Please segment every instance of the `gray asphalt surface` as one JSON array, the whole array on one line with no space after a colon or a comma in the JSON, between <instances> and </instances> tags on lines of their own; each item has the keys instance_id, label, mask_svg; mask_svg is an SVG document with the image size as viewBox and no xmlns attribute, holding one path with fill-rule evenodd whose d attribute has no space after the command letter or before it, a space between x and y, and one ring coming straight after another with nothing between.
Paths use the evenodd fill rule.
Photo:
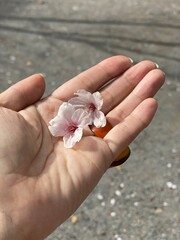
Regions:
<instances>
[{"instance_id":1,"label":"gray asphalt surface","mask_svg":"<svg viewBox=\"0 0 180 240\"><path fill-rule=\"evenodd\" d=\"M73 217L68 220L51 235L46 240L74 240L78 239L87 240L176 240L180 239L180 130L180 2L176 0L152 0L148 1L134 0L101 0L97 1L71 0L64 1L60 0L0 0L0 90L2 91L19 80L33 73L41 72L46 74L47 89L46 94L81 71L88 68L103 59L110 56L120 54L129 56L136 62L145 59L149 59L159 64L162 69L166 72L167 76L165 85L157 96L160 104L157 114L151 126L142 133L131 146L132 154L129 160L120 168L111 169L107 172L89 197L76 212Z\"/></svg>"}]
</instances>

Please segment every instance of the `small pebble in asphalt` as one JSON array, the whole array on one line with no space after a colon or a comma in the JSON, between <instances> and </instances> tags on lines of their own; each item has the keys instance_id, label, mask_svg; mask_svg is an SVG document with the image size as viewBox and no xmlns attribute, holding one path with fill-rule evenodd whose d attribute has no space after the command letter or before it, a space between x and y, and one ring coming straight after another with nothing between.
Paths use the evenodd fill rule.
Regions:
<instances>
[{"instance_id":1,"label":"small pebble in asphalt","mask_svg":"<svg viewBox=\"0 0 180 240\"><path fill-rule=\"evenodd\" d=\"M135 207L139 206L139 202L134 202L134 206L137 206Z\"/></svg>"},{"instance_id":2,"label":"small pebble in asphalt","mask_svg":"<svg viewBox=\"0 0 180 240\"><path fill-rule=\"evenodd\" d=\"M116 190L115 193L117 196L121 196L121 192L118 190Z\"/></svg>"},{"instance_id":3,"label":"small pebble in asphalt","mask_svg":"<svg viewBox=\"0 0 180 240\"><path fill-rule=\"evenodd\" d=\"M97 199L99 200L103 200L103 195L99 193L97 195Z\"/></svg>"},{"instance_id":4,"label":"small pebble in asphalt","mask_svg":"<svg viewBox=\"0 0 180 240\"><path fill-rule=\"evenodd\" d=\"M124 183L121 183L120 186L120 188L124 188Z\"/></svg>"},{"instance_id":5,"label":"small pebble in asphalt","mask_svg":"<svg viewBox=\"0 0 180 240\"><path fill-rule=\"evenodd\" d=\"M167 182L166 184L168 188L173 190L177 189L177 185L176 185L171 182Z\"/></svg>"},{"instance_id":6,"label":"small pebble in asphalt","mask_svg":"<svg viewBox=\"0 0 180 240\"><path fill-rule=\"evenodd\" d=\"M112 205L115 205L116 201L113 197L110 201L111 206Z\"/></svg>"},{"instance_id":7,"label":"small pebble in asphalt","mask_svg":"<svg viewBox=\"0 0 180 240\"><path fill-rule=\"evenodd\" d=\"M115 234L114 237L115 240L122 240L122 238L117 234Z\"/></svg>"},{"instance_id":8,"label":"small pebble in asphalt","mask_svg":"<svg viewBox=\"0 0 180 240\"><path fill-rule=\"evenodd\" d=\"M163 202L163 206L165 207L169 205L167 202Z\"/></svg>"},{"instance_id":9,"label":"small pebble in asphalt","mask_svg":"<svg viewBox=\"0 0 180 240\"><path fill-rule=\"evenodd\" d=\"M170 164L169 162L167 165L168 168L171 168L172 166L171 162Z\"/></svg>"},{"instance_id":10,"label":"small pebble in asphalt","mask_svg":"<svg viewBox=\"0 0 180 240\"><path fill-rule=\"evenodd\" d=\"M106 205L105 202L101 202L101 206L105 207L104 206Z\"/></svg>"},{"instance_id":11,"label":"small pebble in asphalt","mask_svg":"<svg viewBox=\"0 0 180 240\"><path fill-rule=\"evenodd\" d=\"M74 215L71 217L71 222L72 224L76 224L78 221L78 216Z\"/></svg>"},{"instance_id":12,"label":"small pebble in asphalt","mask_svg":"<svg viewBox=\"0 0 180 240\"><path fill-rule=\"evenodd\" d=\"M112 212L110 213L111 217L115 217L116 216L116 212Z\"/></svg>"}]
</instances>

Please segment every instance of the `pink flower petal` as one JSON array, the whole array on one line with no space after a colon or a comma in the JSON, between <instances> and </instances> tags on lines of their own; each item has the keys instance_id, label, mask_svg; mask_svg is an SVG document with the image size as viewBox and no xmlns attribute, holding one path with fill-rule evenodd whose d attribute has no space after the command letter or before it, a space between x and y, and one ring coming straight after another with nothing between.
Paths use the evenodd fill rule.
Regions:
<instances>
[{"instance_id":1,"label":"pink flower petal","mask_svg":"<svg viewBox=\"0 0 180 240\"><path fill-rule=\"evenodd\" d=\"M74 94L78 96L69 100L69 103L73 104L76 109L82 109L87 112L89 113L89 118L90 118L92 123L95 123L96 126L104 126L106 122L104 114L101 112L98 113L102 107L103 103L103 100L101 94L98 92L96 92L92 94L89 92L85 90L81 89L82 90L79 90Z\"/></svg>"},{"instance_id":2,"label":"pink flower petal","mask_svg":"<svg viewBox=\"0 0 180 240\"><path fill-rule=\"evenodd\" d=\"M75 109L75 108L72 104L65 102L60 106L58 113L58 116L62 116L68 121L70 121L73 113L74 113Z\"/></svg>"},{"instance_id":3,"label":"pink flower petal","mask_svg":"<svg viewBox=\"0 0 180 240\"><path fill-rule=\"evenodd\" d=\"M81 140L83 132L83 129L81 128L79 128L72 134L69 133L67 134L63 137L64 145L66 148L71 148L77 143L75 142L79 142Z\"/></svg>"},{"instance_id":4,"label":"pink flower petal","mask_svg":"<svg viewBox=\"0 0 180 240\"><path fill-rule=\"evenodd\" d=\"M49 122L50 125L48 126L49 130L53 136L57 136L56 137L60 136L64 136L66 133L67 132L66 129L68 125L68 122L60 116L57 116Z\"/></svg>"},{"instance_id":5,"label":"pink flower petal","mask_svg":"<svg viewBox=\"0 0 180 240\"><path fill-rule=\"evenodd\" d=\"M83 128L88 125L91 124L91 120L89 114L85 111L82 109L78 109L76 110L74 106L69 103L63 103L60 107L58 113L58 115L49 122L50 126L48 127L52 135L57 137L58 136L63 136L64 144L65 147L69 148L73 147L76 142L79 142L82 137L83 133Z\"/></svg>"},{"instance_id":6,"label":"pink flower petal","mask_svg":"<svg viewBox=\"0 0 180 240\"><path fill-rule=\"evenodd\" d=\"M81 89L82 90L79 90L74 94L78 96L76 97L72 98L69 100L69 104L70 103L76 107L77 108L83 108L90 103L91 103L93 98L91 93L85 90Z\"/></svg>"},{"instance_id":7,"label":"pink flower petal","mask_svg":"<svg viewBox=\"0 0 180 240\"><path fill-rule=\"evenodd\" d=\"M53 136L63 136L64 146L70 148L74 146L76 142L79 142L82 137L83 133L83 128L89 125L93 124L97 127L101 127L105 126L106 122L106 118L103 112L99 111L101 110L103 104L103 100L101 95L98 91L92 94L85 90L81 89L74 94L77 96L64 103L59 108L57 116L49 122L50 126L48 127L50 131Z\"/></svg>"},{"instance_id":8,"label":"pink flower petal","mask_svg":"<svg viewBox=\"0 0 180 240\"><path fill-rule=\"evenodd\" d=\"M89 114L82 109L78 109L73 113L72 117L72 121L78 125L78 126L84 128L82 127L86 127L86 126L91 124L92 122L90 117Z\"/></svg>"},{"instance_id":9,"label":"pink flower petal","mask_svg":"<svg viewBox=\"0 0 180 240\"><path fill-rule=\"evenodd\" d=\"M79 90L74 94L80 97L82 99L87 99L91 98L92 94L89 92L83 89L81 89Z\"/></svg>"},{"instance_id":10,"label":"pink flower petal","mask_svg":"<svg viewBox=\"0 0 180 240\"><path fill-rule=\"evenodd\" d=\"M100 127L104 127L106 124L106 118L103 112L101 111L96 110L94 113L94 122L93 120L94 125L98 128Z\"/></svg>"},{"instance_id":11,"label":"pink flower petal","mask_svg":"<svg viewBox=\"0 0 180 240\"><path fill-rule=\"evenodd\" d=\"M100 110L101 109L103 104L103 100L101 94L98 92L96 92L92 94L94 98L94 101L98 110Z\"/></svg>"}]
</instances>

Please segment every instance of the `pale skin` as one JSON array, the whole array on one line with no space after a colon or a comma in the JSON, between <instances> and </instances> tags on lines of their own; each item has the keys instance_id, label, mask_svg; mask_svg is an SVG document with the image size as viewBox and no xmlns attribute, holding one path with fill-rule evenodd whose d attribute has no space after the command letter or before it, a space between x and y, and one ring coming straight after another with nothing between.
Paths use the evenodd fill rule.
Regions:
<instances>
[{"instance_id":1,"label":"pale skin","mask_svg":"<svg viewBox=\"0 0 180 240\"><path fill-rule=\"evenodd\" d=\"M165 75L152 61L143 61L133 66L129 58L122 56L116 56L105 60L82 73L58 88L47 98L41 99L45 88L44 77L38 73L19 82L0 94L0 127L1 131L0 138L0 239L5 240L14 239L18 240L25 239L39 240L44 238L69 217L79 206L97 184L112 162L119 153L134 140L139 133L150 124L157 109L157 102L153 97L164 83ZM71 149L64 148L62 139L52 137L48 130L48 122L55 116L60 105L64 101L68 101L78 89L84 89L91 92L100 91L104 100L103 110L112 126L112 130L102 139L95 137L90 130L86 130L83 139ZM101 87L112 79L116 79L104 88Z\"/></svg>"}]
</instances>

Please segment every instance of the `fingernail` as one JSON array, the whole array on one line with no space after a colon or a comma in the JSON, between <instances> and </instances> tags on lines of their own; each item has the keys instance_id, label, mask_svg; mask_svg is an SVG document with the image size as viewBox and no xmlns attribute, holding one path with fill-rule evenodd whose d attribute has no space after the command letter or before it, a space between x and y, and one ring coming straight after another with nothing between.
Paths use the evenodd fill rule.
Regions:
<instances>
[{"instance_id":1,"label":"fingernail","mask_svg":"<svg viewBox=\"0 0 180 240\"><path fill-rule=\"evenodd\" d=\"M129 57L130 60L132 64L134 63L133 59Z\"/></svg>"},{"instance_id":2,"label":"fingernail","mask_svg":"<svg viewBox=\"0 0 180 240\"><path fill-rule=\"evenodd\" d=\"M40 75L44 78L46 77L46 74L44 73L37 73Z\"/></svg>"},{"instance_id":3,"label":"fingernail","mask_svg":"<svg viewBox=\"0 0 180 240\"><path fill-rule=\"evenodd\" d=\"M160 68L158 64L155 62L153 63L155 64L157 69L159 69Z\"/></svg>"}]
</instances>

